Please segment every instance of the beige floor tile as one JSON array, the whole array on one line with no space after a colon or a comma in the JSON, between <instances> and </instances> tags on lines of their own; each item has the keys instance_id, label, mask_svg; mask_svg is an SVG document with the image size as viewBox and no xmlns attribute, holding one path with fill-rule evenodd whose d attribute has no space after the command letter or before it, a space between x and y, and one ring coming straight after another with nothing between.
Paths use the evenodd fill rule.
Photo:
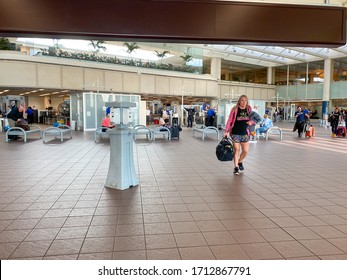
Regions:
<instances>
[{"instance_id":1,"label":"beige floor tile","mask_svg":"<svg viewBox=\"0 0 347 280\"><path fill-rule=\"evenodd\" d=\"M116 236L116 226L114 225L97 225L95 226L90 226L88 229L88 231L86 237L90 238L95 237L101 237Z\"/></svg>"},{"instance_id":2,"label":"beige floor tile","mask_svg":"<svg viewBox=\"0 0 347 280\"><path fill-rule=\"evenodd\" d=\"M213 221L198 221L196 222L201 232L216 231L225 231L226 229L226 228L221 221L215 220L211 220Z\"/></svg>"},{"instance_id":3,"label":"beige floor tile","mask_svg":"<svg viewBox=\"0 0 347 280\"><path fill-rule=\"evenodd\" d=\"M8 259L16 249L19 245L21 243L17 242L8 242L6 243L0 243L0 259L3 260Z\"/></svg>"},{"instance_id":4,"label":"beige floor tile","mask_svg":"<svg viewBox=\"0 0 347 280\"><path fill-rule=\"evenodd\" d=\"M288 228L282 228L295 239L297 240L312 239L321 239L321 237L309 228L305 227L292 227Z\"/></svg>"},{"instance_id":5,"label":"beige floor tile","mask_svg":"<svg viewBox=\"0 0 347 280\"><path fill-rule=\"evenodd\" d=\"M347 254L342 254L340 255L327 255L319 256L320 259L325 260L347 260Z\"/></svg>"},{"instance_id":6,"label":"beige floor tile","mask_svg":"<svg viewBox=\"0 0 347 280\"><path fill-rule=\"evenodd\" d=\"M112 258L113 252L107 252L105 253L83 253L78 255L78 260L111 260Z\"/></svg>"},{"instance_id":7,"label":"beige floor tile","mask_svg":"<svg viewBox=\"0 0 347 280\"><path fill-rule=\"evenodd\" d=\"M179 251L182 257L182 260L213 260L216 258L215 257L211 250L208 246L203 246L205 247L199 247L183 248L179 248Z\"/></svg>"},{"instance_id":8,"label":"beige floor tile","mask_svg":"<svg viewBox=\"0 0 347 280\"><path fill-rule=\"evenodd\" d=\"M294 239L286 232L282 229L280 228L276 228L278 229L257 229L258 233L262 235L268 242L283 241L289 241Z\"/></svg>"},{"instance_id":9,"label":"beige floor tile","mask_svg":"<svg viewBox=\"0 0 347 280\"><path fill-rule=\"evenodd\" d=\"M237 230L229 231L239 244L249 243L257 243L266 242L266 241L256 230L252 230L252 229L249 230L245 229L247 230L243 230L235 231Z\"/></svg>"},{"instance_id":10,"label":"beige floor tile","mask_svg":"<svg viewBox=\"0 0 347 280\"><path fill-rule=\"evenodd\" d=\"M201 233L180 233L174 235L176 240L177 245L180 249L182 247L201 246L205 246L207 245L206 241Z\"/></svg>"},{"instance_id":11,"label":"beige floor tile","mask_svg":"<svg viewBox=\"0 0 347 280\"><path fill-rule=\"evenodd\" d=\"M62 228L61 228L56 238L57 239L73 239L78 238L82 239L85 238L86 235L88 230L88 227L64 227Z\"/></svg>"},{"instance_id":12,"label":"beige floor tile","mask_svg":"<svg viewBox=\"0 0 347 280\"><path fill-rule=\"evenodd\" d=\"M225 244L226 245L234 244L238 243L236 241L230 232L226 231L215 231L211 232L204 232L203 235L208 245L212 246L213 245L221 245Z\"/></svg>"},{"instance_id":13,"label":"beige floor tile","mask_svg":"<svg viewBox=\"0 0 347 280\"><path fill-rule=\"evenodd\" d=\"M279 242L271 242L271 245L283 256L287 259L288 258L309 257L313 256L314 254L297 241L283 241Z\"/></svg>"},{"instance_id":14,"label":"beige floor tile","mask_svg":"<svg viewBox=\"0 0 347 280\"><path fill-rule=\"evenodd\" d=\"M145 248L145 240L144 236L125 236L123 237L116 237L115 239L114 250L115 252L122 251L135 251L144 250Z\"/></svg>"},{"instance_id":15,"label":"beige floor tile","mask_svg":"<svg viewBox=\"0 0 347 280\"><path fill-rule=\"evenodd\" d=\"M139 235L143 236L144 234L144 228L143 224L139 224L121 225L119 223L116 227L116 236L128 236Z\"/></svg>"},{"instance_id":16,"label":"beige floor tile","mask_svg":"<svg viewBox=\"0 0 347 280\"><path fill-rule=\"evenodd\" d=\"M150 260L181 260L181 257L178 249L176 248L170 248L168 249L159 249L147 250L147 259Z\"/></svg>"},{"instance_id":17,"label":"beige floor tile","mask_svg":"<svg viewBox=\"0 0 347 280\"><path fill-rule=\"evenodd\" d=\"M135 251L129 251L113 252L113 254L112 259L117 260L145 260L147 259L145 250L137 250Z\"/></svg>"},{"instance_id":18,"label":"beige floor tile","mask_svg":"<svg viewBox=\"0 0 347 280\"><path fill-rule=\"evenodd\" d=\"M344 252L343 251L339 249L331 243L323 239L319 239L321 240L300 240L301 245L302 244L316 255L333 255L344 254Z\"/></svg>"},{"instance_id":19,"label":"beige floor tile","mask_svg":"<svg viewBox=\"0 0 347 280\"><path fill-rule=\"evenodd\" d=\"M250 258L242 248L240 245L224 245L220 246L210 246L211 249L216 259L221 260L246 260L250 259Z\"/></svg>"},{"instance_id":20,"label":"beige floor tile","mask_svg":"<svg viewBox=\"0 0 347 280\"><path fill-rule=\"evenodd\" d=\"M147 223L149 224L144 224L145 233L146 235L155 234L168 234L172 233L172 229L170 223Z\"/></svg>"},{"instance_id":21,"label":"beige floor tile","mask_svg":"<svg viewBox=\"0 0 347 280\"><path fill-rule=\"evenodd\" d=\"M190 221L194 221L194 220L190 212L174 212L172 213L167 213L168 218L170 222L177 222Z\"/></svg>"},{"instance_id":22,"label":"beige floor tile","mask_svg":"<svg viewBox=\"0 0 347 280\"><path fill-rule=\"evenodd\" d=\"M27 242L22 242L16 249L12 254L10 257L10 259L24 258L43 257L51 244L51 241L31 241Z\"/></svg>"},{"instance_id":23,"label":"beige floor tile","mask_svg":"<svg viewBox=\"0 0 347 280\"><path fill-rule=\"evenodd\" d=\"M247 254L251 259L258 260L264 260L279 259L283 259L283 256L278 253L269 243L254 243L252 244L242 244L241 246L242 248Z\"/></svg>"},{"instance_id":24,"label":"beige floor tile","mask_svg":"<svg viewBox=\"0 0 347 280\"><path fill-rule=\"evenodd\" d=\"M192 215L194 220L197 221L201 221L201 220L205 221L212 220L216 220L218 219L216 215L215 216L214 211L193 211L195 212L191 212L191 216Z\"/></svg>"},{"instance_id":25,"label":"beige floor tile","mask_svg":"<svg viewBox=\"0 0 347 280\"><path fill-rule=\"evenodd\" d=\"M341 238L346 237L347 239L347 234L339 230L332 226L317 226L313 227L309 227L310 229L322 237L326 239L331 238Z\"/></svg>"},{"instance_id":26,"label":"beige floor tile","mask_svg":"<svg viewBox=\"0 0 347 280\"><path fill-rule=\"evenodd\" d=\"M345 253L347 253L347 237L343 237L345 238L331 238L327 239L327 240L341 250Z\"/></svg>"},{"instance_id":27,"label":"beige floor tile","mask_svg":"<svg viewBox=\"0 0 347 280\"><path fill-rule=\"evenodd\" d=\"M170 223L173 233L181 233L196 232L200 232L199 228L196 222L174 222Z\"/></svg>"},{"instance_id":28,"label":"beige floor tile","mask_svg":"<svg viewBox=\"0 0 347 280\"><path fill-rule=\"evenodd\" d=\"M30 232L25 239L25 241L36 241L45 240L49 240L53 241L56 237L57 236L60 229L58 228L54 228L52 229L35 229Z\"/></svg>"},{"instance_id":29,"label":"beige floor tile","mask_svg":"<svg viewBox=\"0 0 347 280\"><path fill-rule=\"evenodd\" d=\"M171 248L175 248L177 245L173 234L159 234L155 235L147 235L145 236L146 244L146 248L149 249Z\"/></svg>"},{"instance_id":30,"label":"beige floor tile","mask_svg":"<svg viewBox=\"0 0 347 280\"><path fill-rule=\"evenodd\" d=\"M48 250L46 255L63 255L78 254L80 251L84 240L82 239L63 239L61 240L54 240Z\"/></svg>"},{"instance_id":31,"label":"beige floor tile","mask_svg":"<svg viewBox=\"0 0 347 280\"><path fill-rule=\"evenodd\" d=\"M253 229L252 227L246 220L242 219L232 219L230 220L221 220L226 229L231 230L238 230Z\"/></svg>"},{"instance_id":32,"label":"beige floor tile","mask_svg":"<svg viewBox=\"0 0 347 280\"><path fill-rule=\"evenodd\" d=\"M0 233L0 245L1 243L14 242L22 242L30 232L30 230L26 229L28 230L20 230L4 231Z\"/></svg>"}]
</instances>

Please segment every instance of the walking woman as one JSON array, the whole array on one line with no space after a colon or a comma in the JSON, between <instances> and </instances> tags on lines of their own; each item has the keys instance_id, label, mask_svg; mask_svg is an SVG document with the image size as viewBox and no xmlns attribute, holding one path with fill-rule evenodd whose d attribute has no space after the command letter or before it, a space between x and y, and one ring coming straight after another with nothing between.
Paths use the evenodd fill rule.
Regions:
<instances>
[{"instance_id":1,"label":"walking woman","mask_svg":"<svg viewBox=\"0 0 347 280\"><path fill-rule=\"evenodd\" d=\"M229 136L233 142L234 146L234 174L238 175L240 171L244 171L244 167L243 163L247 155L249 148L250 133L248 127L254 125L254 121L250 119L250 116L252 109L250 105L248 105L248 99L246 95L241 95L238 100L237 105L232 108L226 125L225 136Z\"/></svg>"}]
</instances>

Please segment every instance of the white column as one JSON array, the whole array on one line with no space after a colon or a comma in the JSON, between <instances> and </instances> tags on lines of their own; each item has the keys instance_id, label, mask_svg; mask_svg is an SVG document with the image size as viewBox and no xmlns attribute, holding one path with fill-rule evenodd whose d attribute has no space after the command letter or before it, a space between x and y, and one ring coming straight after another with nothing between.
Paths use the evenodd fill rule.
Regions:
<instances>
[{"instance_id":1,"label":"white column","mask_svg":"<svg viewBox=\"0 0 347 280\"><path fill-rule=\"evenodd\" d=\"M332 71L332 60L330 59L325 59L324 64L324 75L323 94L323 101L329 101L330 97L330 91L331 81L332 75L331 77Z\"/></svg>"},{"instance_id":2,"label":"white column","mask_svg":"<svg viewBox=\"0 0 347 280\"><path fill-rule=\"evenodd\" d=\"M212 77L216 78L218 80L222 79L221 78L221 58L216 57L212 57L211 62L211 73Z\"/></svg>"},{"instance_id":3,"label":"white column","mask_svg":"<svg viewBox=\"0 0 347 280\"><path fill-rule=\"evenodd\" d=\"M272 67L268 67L267 70L267 84L270 85L272 84L273 80L273 69Z\"/></svg>"}]
</instances>

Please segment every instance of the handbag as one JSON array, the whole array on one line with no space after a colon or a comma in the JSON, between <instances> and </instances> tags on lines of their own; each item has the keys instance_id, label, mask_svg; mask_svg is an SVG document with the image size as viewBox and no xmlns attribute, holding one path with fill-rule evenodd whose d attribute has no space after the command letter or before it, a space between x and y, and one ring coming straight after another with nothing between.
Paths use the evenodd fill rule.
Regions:
<instances>
[{"instance_id":1,"label":"handbag","mask_svg":"<svg viewBox=\"0 0 347 280\"><path fill-rule=\"evenodd\" d=\"M233 143L227 138L229 137L223 137L223 138L219 143L216 148L216 155L218 160L223 161L232 161L234 157L234 152Z\"/></svg>"}]
</instances>

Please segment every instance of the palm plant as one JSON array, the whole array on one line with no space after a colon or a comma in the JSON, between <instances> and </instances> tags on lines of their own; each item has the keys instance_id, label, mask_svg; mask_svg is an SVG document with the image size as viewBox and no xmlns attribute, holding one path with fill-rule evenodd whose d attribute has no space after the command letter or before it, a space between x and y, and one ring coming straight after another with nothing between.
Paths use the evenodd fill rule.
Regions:
<instances>
[{"instance_id":1,"label":"palm plant","mask_svg":"<svg viewBox=\"0 0 347 280\"><path fill-rule=\"evenodd\" d=\"M155 53L160 60L164 59L167 54L170 54L170 51L168 51L158 52L156 49Z\"/></svg>"},{"instance_id":2,"label":"palm plant","mask_svg":"<svg viewBox=\"0 0 347 280\"><path fill-rule=\"evenodd\" d=\"M193 59L193 56L187 53L186 53L183 55L179 57L182 58L184 61L185 66L187 63Z\"/></svg>"},{"instance_id":3,"label":"palm plant","mask_svg":"<svg viewBox=\"0 0 347 280\"><path fill-rule=\"evenodd\" d=\"M130 57L132 52L133 53L136 49L140 49L140 47L136 44L138 43L133 43L135 42L131 43L126 42L125 41L124 46L128 47L127 48L126 52L129 54Z\"/></svg>"},{"instance_id":4,"label":"palm plant","mask_svg":"<svg viewBox=\"0 0 347 280\"><path fill-rule=\"evenodd\" d=\"M106 43L107 42L100 40L96 41L96 42L92 40L91 40L89 45L93 48L93 53L96 54L101 50L105 51L108 49L104 46Z\"/></svg>"}]
</instances>

